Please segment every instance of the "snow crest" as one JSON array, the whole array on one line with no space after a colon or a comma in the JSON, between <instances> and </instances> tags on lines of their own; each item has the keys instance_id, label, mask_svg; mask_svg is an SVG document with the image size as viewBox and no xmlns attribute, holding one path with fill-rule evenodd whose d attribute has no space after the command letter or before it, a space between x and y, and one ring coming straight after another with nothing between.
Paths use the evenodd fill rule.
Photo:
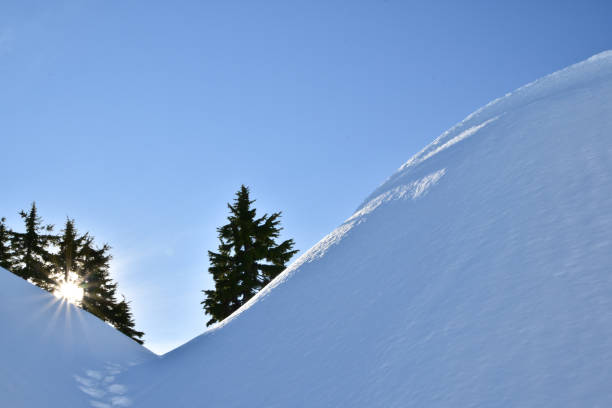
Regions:
<instances>
[{"instance_id":1,"label":"snow crest","mask_svg":"<svg viewBox=\"0 0 612 408\"><path fill-rule=\"evenodd\" d=\"M120 383L128 385L135 407L192 407L206 389L204 403L210 406L469 407L480 406L595 407L612 406L612 256L612 53L608 52L550 75L493 101L447 131L405 164L369 196L345 222L308 251L236 313L212 329L156 361L127 371Z\"/></svg>"},{"instance_id":2,"label":"snow crest","mask_svg":"<svg viewBox=\"0 0 612 408\"><path fill-rule=\"evenodd\" d=\"M75 308L59 309L42 292L8 273L0 273L0 350L4 350L0 367L0 406L44 406L182 408L204 405L214 407L481 407L612 407L612 401L612 143L612 52L606 52L526 85L476 111L417 154L371 194L345 222L310 249L228 320L160 358L152 358L140 346ZM131 360L145 361L141 365L129 366Z\"/></svg>"}]
</instances>

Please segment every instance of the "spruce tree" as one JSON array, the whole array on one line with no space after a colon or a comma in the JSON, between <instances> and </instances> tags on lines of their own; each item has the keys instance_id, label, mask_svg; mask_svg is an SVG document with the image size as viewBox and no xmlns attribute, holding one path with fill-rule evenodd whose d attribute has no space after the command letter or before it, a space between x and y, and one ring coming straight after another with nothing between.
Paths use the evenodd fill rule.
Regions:
<instances>
[{"instance_id":1,"label":"spruce tree","mask_svg":"<svg viewBox=\"0 0 612 408\"><path fill-rule=\"evenodd\" d=\"M8 270L13 270L13 254L11 248L12 231L6 226L6 220L3 216L0 220L0 267L4 268Z\"/></svg>"},{"instance_id":2,"label":"spruce tree","mask_svg":"<svg viewBox=\"0 0 612 408\"><path fill-rule=\"evenodd\" d=\"M116 288L117 284L111 279L109 271L109 264L111 257L109 253L110 248L107 244L99 248L94 247L93 237L87 236L79 252L80 267L78 273L83 283L84 293L82 307L91 313L106 321L111 320L111 312L116 302Z\"/></svg>"},{"instance_id":3,"label":"spruce tree","mask_svg":"<svg viewBox=\"0 0 612 408\"><path fill-rule=\"evenodd\" d=\"M116 303L112 312L113 314L113 325L120 331L140 344L145 343L142 339L144 332L137 331L135 328L135 324L132 313L130 310L129 305L124 296L122 296L123 298L120 302Z\"/></svg>"},{"instance_id":4,"label":"spruce tree","mask_svg":"<svg viewBox=\"0 0 612 408\"><path fill-rule=\"evenodd\" d=\"M79 237L73 219L67 218L65 225L58 243L59 251L55 258L55 262L57 270L58 278L68 281L72 272L78 274L79 267L78 262L82 243L87 237L87 235Z\"/></svg>"},{"instance_id":5,"label":"spruce tree","mask_svg":"<svg viewBox=\"0 0 612 408\"><path fill-rule=\"evenodd\" d=\"M67 218L61 235L56 238L57 253L51 254L52 266L50 276L54 283L56 289L61 290L61 286L68 283L82 287L83 281L81 277L83 268L81 252L83 245L83 241L88 238L88 235L79 236L73 219ZM72 302L82 307L82 299L72 299Z\"/></svg>"},{"instance_id":6,"label":"spruce tree","mask_svg":"<svg viewBox=\"0 0 612 408\"><path fill-rule=\"evenodd\" d=\"M93 238L87 234L80 238L81 243L77 250L79 267L77 272L81 277L84 294L81 307L86 310L111 324L120 331L142 345L144 333L134 329L135 325L128 303L124 297L122 301L117 301L116 295L117 285L110 276L110 262L112 258L109 253L110 247L106 244L99 248L95 247Z\"/></svg>"},{"instance_id":7,"label":"spruce tree","mask_svg":"<svg viewBox=\"0 0 612 408\"><path fill-rule=\"evenodd\" d=\"M117 285L110 276L110 246L97 247L92 236L88 233L80 235L77 230L73 219L68 218L60 236L52 235L53 225L44 225L38 213L34 202L29 212L21 211L20 214L25 224L25 233L17 233L9 230L6 226L4 218L0 219L0 265L20 276L51 292L57 289L65 282L73 283L83 288L83 298L77 305L113 326L142 345L144 333L136 330L132 312L124 296L121 301L117 301ZM53 253L49 250L52 246L58 250Z\"/></svg>"},{"instance_id":8,"label":"spruce tree","mask_svg":"<svg viewBox=\"0 0 612 408\"><path fill-rule=\"evenodd\" d=\"M52 225L44 225L37 212L36 204L33 202L29 212L21 211L20 214L25 224L25 233L13 233L13 239L12 246L14 251L16 264L14 268L13 272L25 279L30 280L38 286L51 291L54 282L50 276L50 271L52 263L52 256L48 249L49 246L57 241L57 237L51 234L53 227Z\"/></svg>"},{"instance_id":9,"label":"spruce tree","mask_svg":"<svg viewBox=\"0 0 612 408\"><path fill-rule=\"evenodd\" d=\"M204 310L211 316L207 326L224 319L244 304L283 270L286 264L298 250L293 250L294 242L291 238L279 244L275 243L281 232L280 222L281 212L256 218L256 209L250 207L256 200L250 200L248 188L242 185L236 196L233 204L227 204L230 211L228 218L229 223L217 229L219 241L218 252L208 251L210 263L209 271L212 275L215 282L215 289L203 291L207 297L202 302Z\"/></svg>"}]
</instances>

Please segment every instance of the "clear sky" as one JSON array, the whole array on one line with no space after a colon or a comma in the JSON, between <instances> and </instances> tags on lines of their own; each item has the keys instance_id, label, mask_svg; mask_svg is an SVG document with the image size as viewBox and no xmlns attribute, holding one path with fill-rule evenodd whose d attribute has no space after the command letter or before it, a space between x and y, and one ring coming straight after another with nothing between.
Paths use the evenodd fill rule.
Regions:
<instances>
[{"instance_id":1,"label":"clear sky","mask_svg":"<svg viewBox=\"0 0 612 408\"><path fill-rule=\"evenodd\" d=\"M612 47L612 1L467 1L149 1L124 0L10 1L0 2L0 211L14 228L21 228L17 212L36 200L43 219L60 227L67 215L75 219L78 228L113 246L113 276L132 305L138 328L145 331L146 346L163 353L204 331L206 319L201 308L202 290L213 286L207 272L207 250L217 248L216 228L225 222L226 206L242 182L250 187L258 209L263 212L282 210L285 238L293 237L302 253L342 222L374 188L429 141L485 103L544 75Z\"/></svg>"}]
</instances>

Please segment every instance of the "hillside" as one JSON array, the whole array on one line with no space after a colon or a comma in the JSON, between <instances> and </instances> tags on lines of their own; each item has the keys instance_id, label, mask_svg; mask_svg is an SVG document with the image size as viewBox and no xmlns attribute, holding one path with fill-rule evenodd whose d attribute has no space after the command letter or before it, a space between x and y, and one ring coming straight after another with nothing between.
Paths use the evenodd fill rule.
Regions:
<instances>
[{"instance_id":1,"label":"hillside","mask_svg":"<svg viewBox=\"0 0 612 408\"><path fill-rule=\"evenodd\" d=\"M134 365L158 357L148 350L92 315L68 303L61 301L51 294L0 268L0 326L2 330L0 337L0 407L14 408L27 407L89 407L126 406L131 402L125 395L129 388L116 380L116 375Z\"/></svg>"},{"instance_id":2,"label":"hillside","mask_svg":"<svg viewBox=\"0 0 612 408\"><path fill-rule=\"evenodd\" d=\"M302 256L253 299L224 322L160 358L98 320L6 272L0 270L0 324L1 328L0 406L7 407L233 407L612 407L612 112L612 52L606 52L533 82L487 105L447 131L402 166L358 207L354 214Z\"/></svg>"},{"instance_id":3,"label":"hillside","mask_svg":"<svg viewBox=\"0 0 612 408\"><path fill-rule=\"evenodd\" d=\"M539 407L612 406L612 125L612 52L606 52L539 80L493 102L466 118L408 161L360 206L350 218L304 255L239 312L218 326L160 359L128 371L123 379L132 384L134 402L141 407L297 407L362 407L535 406Z\"/></svg>"}]
</instances>

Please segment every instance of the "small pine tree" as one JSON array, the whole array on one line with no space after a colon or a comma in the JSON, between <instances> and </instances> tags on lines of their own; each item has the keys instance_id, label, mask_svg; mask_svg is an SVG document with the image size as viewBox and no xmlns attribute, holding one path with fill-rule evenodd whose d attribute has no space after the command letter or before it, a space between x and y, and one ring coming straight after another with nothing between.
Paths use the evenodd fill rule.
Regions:
<instances>
[{"instance_id":1,"label":"small pine tree","mask_svg":"<svg viewBox=\"0 0 612 408\"><path fill-rule=\"evenodd\" d=\"M145 343L142 339L145 333L135 330L135 323L129 307L129 302L127 302L124 296L121 302L116 303L112 312L113 314L113 325L120 331L140 344Z\"/></svg>"},{"instance_id":2,"label":"small pine tree","mask_svg":"<svg viewBox=\"0 0 612 408\"><path fill-rule=\"evenodd\" d=\"M283 270L286 264L298 250L293 250L294 242L291 238L277 245L276 240L280 235L280 212L256 218L256 210L250 206L256 201L249 199L249 189L242 185L236 196L233 204L227 204L230 211L229 223L217 229L219 241L218 252L208 252L211 265L209 269L215 282L215 289L203 291L207 297L202 302L204 310L211 316L207 326L224 319L244 304Z\"/></svg>"},{"instance_id":3,"label":"small pine tree","mask_svg":"<svg viewBox=\"0 0 612 408\"><path fill-rule=\"evenodd\" d=\"M4 268L8 270L13 270L13 254L11 248L12 231L6 226L6 220L3 216L0 220L0 267Z\"/></svg>"},{"instance_id":4,"label":"small pine tree","mask_svg":"<svg viewBox=\"0 0 612 408\"><path fill-rule=\"evenodd\" d=\"M20 215L24 221L25 225L25 233L13 233L13 240L12 245L14 252L16 262L13 272L25 279L30 280L37 285L48 290L52 289L54 283L50 275L50 271L52 263L52 256L48 249L49 245L53 244L58 238L52 235L53 225L44 225L41 218L38 215L35 203L33 203L29 212L21 211Z\"/></svg>"},{"instance_id":5,"label":"small pine tree","mask_svg":"<svg viewBox=\"0 0 612 408\"><path fill-rule=\"evenodd\" d=\"M82 307L86 310L111 324L120 331L142 345L144 333L134 329L135 325L129 306L124 297L122 301L117 301L116 296L117 285L110 276L110 261L112 257L109 253L110 247L106 244L99 248L94 247L93 238L87 234L80 238L81 243L77 250L78 256L77 260L79 265L77 273L80 275L84 292Z\"/></svg>"}]
</instances>

